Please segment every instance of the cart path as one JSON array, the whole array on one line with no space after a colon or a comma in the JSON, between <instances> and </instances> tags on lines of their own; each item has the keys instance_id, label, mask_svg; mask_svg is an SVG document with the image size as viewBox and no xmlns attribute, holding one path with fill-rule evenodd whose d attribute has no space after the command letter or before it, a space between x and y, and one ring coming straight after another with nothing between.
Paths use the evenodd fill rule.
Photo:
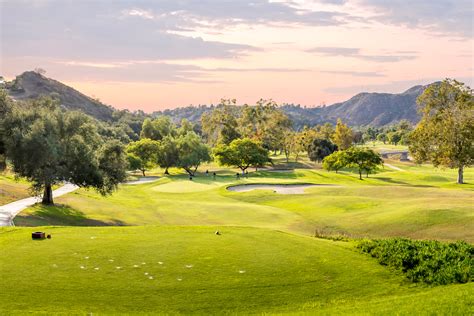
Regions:
<instances>
[{"instance_id":1,"label":"cart path","mask_svg":"<svg viewBox=\"0 0 474 316\"><path fill-rule=\"evenodd\" d=\"M401 171L405 172L407 171L396 166L386 163L384 163L384 165L392 169L397 171Z\"/></svg>"},{"instance_id":2,"label":"cart path","mask_svg":"<svg viewBox=\"0 0 474 316\"><path fill-rule=\"evenodd\" d=\"M22 199L11 203L0 206L0 226L13 226L13 218L19 213L23 210L41 201L41 197L30 197L28 198ZM58 197L74 191L78 189L79 187L75 185L68 183L57 189L53 191L53 199Z\"/></svg>"}]
</instances>

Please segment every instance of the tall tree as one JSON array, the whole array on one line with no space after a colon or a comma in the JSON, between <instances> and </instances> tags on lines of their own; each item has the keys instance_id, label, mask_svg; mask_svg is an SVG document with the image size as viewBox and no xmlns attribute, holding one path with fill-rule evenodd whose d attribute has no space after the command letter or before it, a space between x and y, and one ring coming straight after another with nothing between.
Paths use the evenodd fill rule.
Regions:
<instances>
[{"instance_id":1,"label":"tall tree","mask_svg":"<svg viewBox=\"0 0 474 316\"><path fill-rule=\"evenodd\" d=\"M353 133L351 129L339 119L337 121L335 132L333 138L333 142L337 145L340 150L345 150L351 147L353 139Z\"/></svg>"},{"instance_id":2,"label":"tall tree","mask_svg":"<svg viewBox=\"0 0 474 316\"><path fill-rule=\"evenodd\" d=\"M64 182L69 182L82 187L92 187L102 194L111 193L126 176L125 172L126 162L123 147L117 142L105 143L96 130L96 122L89 117L79 112L65 112L60 109L58 100L54 100L50 98L41 98L25 109L15 107L10 115L5 119L4 124L7 133L5 140L7 154L12 163L14 172L32 182L32 186L35 192L43 192L43 204L53 204L52 186Z\"/></svg>"},{"instance_id":3,"label":"tall tree","mask_svg":"<svg viewBox=\"0 0 474 316\"><path fill-rule=\"evenodd\" d=\"M274 101L260 99L255 106L251 106L245 105L242 110L242 114L239 120L239 131L242 136L260 141L265 148L276 151L283 149L285 135L292 130L292 122L284 112L280 109Z\"/></svg>"},{"instance_id":4,"label":"tall tree","mask_svg":"<svg viewBox=\"0 0 474 316\"><path fill-rule=\"evenodd\" d=\"M185 135L189 132L195 131L194 130L194 124L185 118L184 117L181 121L180 126L177 130L177 134L180 135Z\"/></svg>"},{"instance_id":5,"label":"tall tree","mask_svg":"<svg viewBox=\"0 0 474 316\"><path fill-rule=\"evenodd\" d=\"M354 167L358 169L359 176L362 181L362 172L366 173L367 178L370 173L371 173L377 170L378 167L383 165L383 160L379 154L370 149L366 148L352 147L345 151L345 155L344 159L346 163L346 167Z\"/></svg>"},{"instance_id":6,"label":"tall tree","mask_svg":"<svg viewBox=\"0 0 474 316\"><path fill-rule=\"evenodd\" d=\"M160 167L165 169L164 174L169 174L168 168L177 166L179 155L178 145L176 139L171 136L165 136L160 142L158 151L157 156L157 162ZM183 134L184 137L187 133ZM190 132L192 131L187 131Z\"/></svg>"},{"instance_id":7,"label":"tall tree","mask_svg":"<svg viewBox=\"0 0 474 316\"><path fill-rule=\"evenodd\" d=\"M127 147L126 150L129 155L128 159L132 168L140 170L145 177L146 175L146 170L151 169L155 164L160 147L160 142L147 138L143 138L138 141L130 143Z\"/></svg>"},{"instance_id":8,"label":"tall tree","mask_svg":"<svg viewBox=\"0 0 474 316\"><path fill-rule=\"evenodd\" d=\"M183 168L190 176L194 176L198 168L203 162L207 162L211 159L208 147L202 142L200 137L193 132L189 132L185 135L181 136L176 139L178 151L178 157L177 166Z\"/></svg>"},{"instance_id":9,"label":"tall tree","mask_svg":"<svg viewBox=\"0 0 474 316\"><path fill-rule=\"evenodd\" d=\"M473 90L462 83L451 79L447 79L440 83L429 86L417 100L422 118L411 135L409 148L412 155L418 163L429 161L435 166L442 166L458 169L457 184L464 184L464 168L472 165L474 158L474 103Z\"/></svg>"},{"instance_id":10,"label":"tall tree","mask_svg":"<svg viewBox=\"0 0 474 316\"><path fill-rule=\"evenodd\" d=\"M315 161L320 162L327 156L331 154L337 150L337 145L333 144L330 140L322 139L314 139L308 149L308 156L311 161Z\"/></svg>"},{"instance_id":11,"label":"tall tree","mask_svg":"<svg viewBox=\"0 0 474 316\"><path fill-rule=\"evenodd\" d=\"M329 123L326 123L322 125L317 125L315 128L317 135L316 137L321 139L330 140L333 138L335 131L335 129L333 125Z\"/></svg>"},{"instance_id":12,"label":"tall tree","mask_svg":"<svg viewBox=\"0 0 474 316\"><path fill-rule=\"evenodd\" d=\"M213 153L220 165L231 166L238 167L244 175L246 169L251 166L259 166L269 162L268 151L258 142L248 138L243 139L237 139L233 141L228 145L221 145L215 148Z\"/></svg>"},{"instance_id":13,"label":"tall tree","mask_svg":"<svg viewBox=\"0 0 474 316\"><path fill-rule=\"evenodd\" d=\"M229 144L231 141L240 137L237 120L239 110L236 106L236 100L234 99L230 100L222 99L220 104L211 112L202 114L201 118L202 132L209 145L214 146L221 143L225 144Z\"/></svg>"},{"instance_id":14,"label":"tall tree","mask_svg":"<svg viewBox=\"0 0 474 316\"><path fill-rule=\"evenodd\" d=\"M148 118L144 120L140 137L143 138L148 138L154 140L160 140L169 135L174 135L176 132L176 127L171 120L170 116L160 116L153 120Z\"/></svg>"},{"instance_id":15,"label":"tall tree","mask_svg":"<svg viewBox=\"0 0 474 316\"><path fill-rule=\"evenodd\" d=\"M296 132L291 131L287 131L284 136L283 143L283 149L285 156L287 164L288 162L291 154L296 154L297 145L298 137Z\"/></svg>"},{"instance_id":16,"label":"tall tree","mask_svg":"<svg viewBox=\"0 0 474 316\"><path fill-rule=\"evenodd\" d=\"M6 149L5 142L6 132L4 121L7 115L12 111L11 102L5 90L0 89L0 172L6 168Z\"/></svg>"},{"instance_id":17,"label":"tall tree","mask_svg":"<svg viewBox=\"0 0 474 316\"><path fill-rule=\"evenodd\" d=\"M335 171L337 174L340 169L341 169L347 166L348 164L347 156L345 151L335 151L335 152L327 156L323 159L323 169L330 171Z\"/></svg>"}]
</instances>

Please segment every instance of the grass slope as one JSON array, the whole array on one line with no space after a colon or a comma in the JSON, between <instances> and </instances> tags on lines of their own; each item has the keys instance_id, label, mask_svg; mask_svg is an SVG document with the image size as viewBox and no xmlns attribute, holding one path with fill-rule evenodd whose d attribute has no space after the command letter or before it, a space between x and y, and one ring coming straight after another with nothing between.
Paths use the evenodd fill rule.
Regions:
<instances>
[{"instance_id":1,"label":"grass slope","mask_svg":"<svg viewBox=\"0 0 474 316\"><path fill-rule=\"evenodd\" d=\"M466 180L471 183L461 186L455 184L456 171L436 169L429 166L420 166L392 161L390 162L403 170L399 172L389 168L360 182L355 174L346 171L338 174L315 169L297 169L287 172L260 171L256 173L252 172L249 177L237 180L232 170L221 170L216 179L202 174L190 181L187 176L178 174L161 179L157 182L134 186L124 185L112 196L102 197L93 191L80 190L56 200L66 207L52 207L36 206L21 213L15 220L16 225L25 226L48 225L80 225L84 226L117 225L211 225L263 227L310 235L317 230L327 233L341 233L358 237L364 236L375 237L398 236L446 240L459 240L474 241L474 186L472 182L474 175L473 169L466 169ZM245 183L305 183L334 184L338 187L317 187L308 189L304 195L280 195L267 190L258 190L244 193L230 192L225 189L228 185Z\"/></svg>"},{"instance_id":2,"label":"grass slope","mask_svg":"<svg viewBox=\"0 0 474 316\"><path fill-rule=\"evenodd\" d=\"M0 205L4 205L17 200L29 197L29 193L28 191L29 185L24 181L19 180L19 181L15 180L14 175L8 172L3 172L5 173L0 172Z\"/></svg>"},{"instance_id":3,"label":"grass slope","mask_svg":"<svg viewBox=\"0 0 474 316\"><path fill-rule=\"evenodd\" d=\"M30 228L4 228L0 230L0 246L2 253L0 260L0 314L59 313L76 314L159 313L209 314L236 313L249 314L272 313L335 313L360 312L410 314L415 310L425 313L449 313L472 314L472 284L432 288L411 285L404 277L384 268L371 258L354 251L350 244L335 242L262 229L226 227L220 237L214 234L215 227L151 227L64 228L41 228L54 236L51 240L35 241L30 240Z\"/></svg>"}]
</instances>

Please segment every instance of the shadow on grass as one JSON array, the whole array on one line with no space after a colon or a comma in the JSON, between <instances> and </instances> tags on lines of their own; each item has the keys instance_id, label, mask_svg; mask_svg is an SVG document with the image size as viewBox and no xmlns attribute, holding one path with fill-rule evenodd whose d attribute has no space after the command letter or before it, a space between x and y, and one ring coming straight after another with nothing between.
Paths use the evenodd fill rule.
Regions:
<instances>
[{"instance_id":1,"label":"shadow on grass","mask_svg":"<svg viewBox=\"0 0 474 316\"><path fill-rule=\"evenodd\" d=\"M388 183L399 184L399 185L412 186L412 185L406 182L394 180L394 179L386 177L381 177L375 176L377 177L371 177L374 179L380 180Z\"/></svg>"},{"instance_id":2,"label":"shadow on grass","mask_svg":"<svg viewBox=\"0 0 474 316\"><path fill-rule=\"evenodd\" d=\"M114 219L109 221L102 221L89 218L83 213L68 206L64 205L45 206L41 205L36 205L33 212L30 214L20 214L14 218L14 222L16 226L45 226L49 225L60 226L124 226L127 224L122 221Z\"/></svg>"}]
</instances>

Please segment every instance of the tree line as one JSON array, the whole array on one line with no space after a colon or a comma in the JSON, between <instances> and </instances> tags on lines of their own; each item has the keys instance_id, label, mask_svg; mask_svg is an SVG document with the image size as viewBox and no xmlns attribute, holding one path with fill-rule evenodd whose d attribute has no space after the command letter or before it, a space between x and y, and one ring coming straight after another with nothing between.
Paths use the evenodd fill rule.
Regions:
<instances>
[{"instance_id":1,"label":"tree line","mask_svg":"<svg viewBox=\"0 0 474 316\"><path fill-rule=\"evenodd\" d=\"M406 122L382 129L370 128L355 130L338 120L336 125L326 124L295 130L291 120L273 100L260 100L254 105L236 106L236 100L223 100L212 111L203 113L199 126L184 119L177 125L169 116L137 118L124 110L112 123L101 122L82 113L62 110L58 98L44 97L31 101L12 101L4 91L0 91L0 168L5 168L7 159L16 174L31 181L35 192L43 192L43 203L52 203L52 187L62 182L70 182L84 188L94 188L103 194L111 193L126 177L126 170L140 170L144 176L147 170L159 165L167 174L170 167L182 168L192 178L201 164L215 159L220 165L233 166L244 172L250 167L259 167L272 162L270 155L280 153L286 156L288 162L292 156L297 163L301 153L306 152L312 161L322 162L324 168L330 171L337 171L343 168L356 168L361 179L363 172L367 176L378 168L383 162L378 154L367 148L357 146L366 142L379 140L397 144L408 144L410 152L417 163L430 162L435 165L458 169L458 183L463 183L463 169L472 165L474 154L474 112L473 91L462 83L448 79L440 83L431 85L418 99L422 119L415 128Z\"/></svg>"}]
</instances>

